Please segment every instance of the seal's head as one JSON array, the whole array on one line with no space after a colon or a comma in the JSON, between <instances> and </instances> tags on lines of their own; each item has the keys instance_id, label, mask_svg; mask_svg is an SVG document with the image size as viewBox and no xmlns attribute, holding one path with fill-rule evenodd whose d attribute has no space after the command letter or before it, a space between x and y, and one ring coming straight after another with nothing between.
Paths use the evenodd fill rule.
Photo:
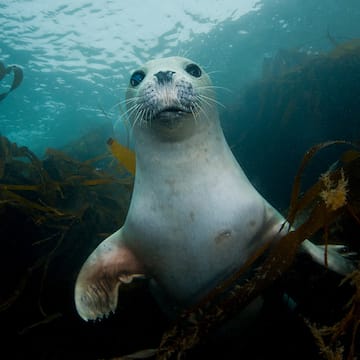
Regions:
<instances>
[{"instance_id":1,"label":"seal's head","mask_svg":"<svg viewBox=\"0 0 360 360\"><path fill-rule=\"evenodd\" d=\"M170 57L151 61L132 73L126 95L127 109L130 121L133 127L151 128L158 136L164 136L168 139L183 137L193 134L195 128L201 124L202 119L208 113L216 112L213 89L210 79L200 66L188 59L180 57Z\"/></svg>"}]
</instances>

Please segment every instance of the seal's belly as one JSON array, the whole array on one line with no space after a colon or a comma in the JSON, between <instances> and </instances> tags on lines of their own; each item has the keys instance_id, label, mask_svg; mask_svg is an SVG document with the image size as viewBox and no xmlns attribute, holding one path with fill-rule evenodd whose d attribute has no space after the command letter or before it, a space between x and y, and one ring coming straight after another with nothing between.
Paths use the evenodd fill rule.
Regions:
<instances>
[{"instance_id":1,"label":"seal's belly","mask_svg":"<svg viewBox=\"0 0 360 360\"><path fill-rule=\"evenodd\" d=\"M129 244L138 257L142 259L149 272L163 290L175 299L183 303L194 301L209 290L218 282L245 263L245 262L264 241L262 237L265 217L265 206L264 201L251 185L244 181L241 187L237 178L235 183L218 182L212 185L211 189L201 186L184 189L168 189L168 193L162 196L163 201L159 202L156 196L141 196L142 203L134 203L130 213L135 214L136 226L129 231L135 238L129 240ZM131 219L127 219L126 226L131 226Z\"/></svg>"}]
</instances>

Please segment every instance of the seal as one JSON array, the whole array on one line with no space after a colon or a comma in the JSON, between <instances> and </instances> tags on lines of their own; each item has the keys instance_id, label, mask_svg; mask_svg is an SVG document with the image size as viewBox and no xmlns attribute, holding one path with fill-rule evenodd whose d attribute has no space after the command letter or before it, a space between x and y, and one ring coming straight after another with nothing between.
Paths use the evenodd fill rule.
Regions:
<instances>
[{"instance_id":1,"label":"seal","mask_svg":"<svg viewBox=\"0 0 360 360\"><path fill-rule=\"evenodd\" d=\"M75 302L78 313L85 320L100 318L116 310L119 286L138 277L147 276L161 293L159 297L169 299L183 308L197 301L220 282L239 268L264 245L276 241L288 231L280 226L286 221L258 192L249 181L233 155L225 139L220 123L214 89L206 72L189 58L172 57L150 61L132 74L126 96L127 111L132 128L136 157L136 171L134 188L128 213L124 225L97 247L84 264L78 276L75 288ZM306 240L301 247L321 263L323 260L323 250ZM345 264L328 259L335 270L346 272Z\"/></svg>"}]
</instances>

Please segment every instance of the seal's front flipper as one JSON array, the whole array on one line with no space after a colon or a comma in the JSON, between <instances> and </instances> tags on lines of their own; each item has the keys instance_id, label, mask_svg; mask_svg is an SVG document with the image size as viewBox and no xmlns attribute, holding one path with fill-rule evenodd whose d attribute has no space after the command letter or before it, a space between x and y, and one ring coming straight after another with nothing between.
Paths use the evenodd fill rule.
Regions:
<instances>
[{"instance_id":1,"label":"seal's front flipper","mask_svg":"<svg viewBox=\"0 0 360 360\"><path fill-rule=\"evenodd\" d=\"M131 282L134 278L143 277L144 270L142 265L128 247L124 244L122 236L122 230L120 229L102 242L89 257L84 264L78 276L75 287L75 302L78 313L85 320L93 320L107 316L110 312L114 312L117 305L118 297L118 289L121 284Z\"/></svg>"},{"instance_id":2,"label":"seal's front flipper","mask_svg":"<svg viewBox=\"0 0 360 360\"><path fill-rule=\"evenodd\" d=\"M347 275L352 272L356 269L354 262L349 259L345 256L340 253L341 247L334 246L330 245L327 248L313 244L310 240L306 240L301 244L300 251L308 254L313 260L321 265L326 266L331 270L343 276ZM325 257L327 258L327 264L325 264ZM327 252L326 257L325 252Z\"/></svg>"}]
</instances>

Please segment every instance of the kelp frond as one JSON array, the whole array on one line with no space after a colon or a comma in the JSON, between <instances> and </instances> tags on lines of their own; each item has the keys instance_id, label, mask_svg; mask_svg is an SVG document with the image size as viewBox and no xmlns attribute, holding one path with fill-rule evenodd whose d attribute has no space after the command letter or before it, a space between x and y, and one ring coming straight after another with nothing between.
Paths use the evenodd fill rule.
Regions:
<instances>
[{"instance_id":1,"label":"kelp frond","mask_svg":"<svg viewBox=\"0 0 360 360\"><path fill-rule=\"evenodd\" d=\"M331 180L329 172L322 174L320 178L324 185L325 189L320 192L320 196L323 200L328 208L334 211L342 207L347 203L348 183L347 178L345 180L343 168L340 171L340 179L336 183Z\"/></svg>"},{"instance_id":2,"label":"kelp frond","mask_svg":"<svg viewBox=\"0 0 360 360\"><path fill-rule=\"evenodd\" d=\"M80 234L81 228L85 226L95 230L92 241L105 237L105 232L110 230L103 225L115 223L117 227L121 226L129 200L132 182L121 174L107 167L110 161L98 163L110 157L109 153L92 161L79 161L58 150L48 149L44 161L40 159L26 147L20 147L9 141L6 137L0 136L0 210L4 226L15 227L22 218L19 228L1 233L2 248L17 246L14 258L9 257L9 263L18 267L17 274L1 295L0 304L0 312L9 311L28 290L30 281L39 281L38 275L33 276L40 271L40 282L37 307L43 319L23 329L24 333L34 327L55 320L61 315L57 312L53 315L47 313L42 303L42 294L45 290L48 270L53 260L61 254L69 254L69 241L76 239L76 244L84 238ZM23 249L19 246L31 247L31 255L24 262L18 263L18 253ZM96 216L96 222L90 222L88 212ZM116 218L109 216L112 211L118 214ZM30 231L26 231L26 226L30 226ZM85 242L90 241L84 237Z\"/></svg>"},{"instance_id":3,"label":"kelp frond","mask_svg":"<svg viewBox=\"0 0 360 360\"><path fill-rule=\"evenodd\" d=\"M355 359L356 344L359 344L360 331L359 333L360 325L360 268L344 278L341 284L342 285L348 281L354 288L354 293L347 305L348 310L344 317L338 322L331 326L319 326L315 324L311 324L310 321L306 320L305 321L309 327L319 349L319 351L323 358L327 360L342 360L344 359L351 360ZM346 352L343 343L343 339L346 334L350 334L350 344Z\"/></svg>"}]
</instances>

